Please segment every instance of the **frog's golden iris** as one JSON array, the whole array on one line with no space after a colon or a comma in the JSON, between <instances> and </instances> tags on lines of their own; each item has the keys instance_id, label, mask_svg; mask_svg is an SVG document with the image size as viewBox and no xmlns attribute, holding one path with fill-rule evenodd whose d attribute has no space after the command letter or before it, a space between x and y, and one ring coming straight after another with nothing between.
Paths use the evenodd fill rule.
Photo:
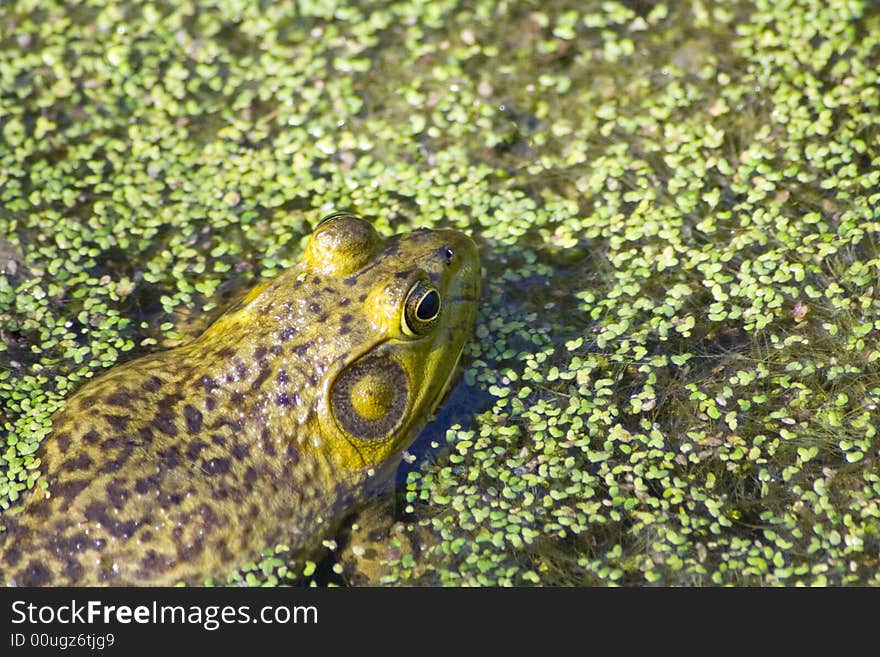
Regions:
<instances>
[{"instance_id":1,"label":"frog's golden iris","mask_svg":"<svg viewBox=\"0 0 880 657\"><path fill-rule=\"evenodd\" d=\"M441 400L473 321L479 290L479 262L475 244L460 232L419 230L381 240L371 224L355 216L339 212L325 219L315 230L298 265L257 287L195 340L183 346L117 366L74 394L39 451L48 488L29 491L22 514L6 513L2 519L8 530L0 535L0 580L17 585L124 585L201 584L207 578L224 581L227 574L258 556L261 550L283 542L295 549L312 545L326 527L379 473L390 471Z\"/></svg>"}]
</instances>

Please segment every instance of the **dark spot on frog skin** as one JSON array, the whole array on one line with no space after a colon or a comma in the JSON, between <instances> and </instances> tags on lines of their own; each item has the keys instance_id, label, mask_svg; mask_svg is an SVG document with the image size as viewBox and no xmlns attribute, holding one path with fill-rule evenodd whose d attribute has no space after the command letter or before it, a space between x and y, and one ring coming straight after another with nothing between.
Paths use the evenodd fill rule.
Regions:
<instances>
[{"instance_id":1,"label":"dark spot on frog skin","mask_svg":"<svg viewBox=\"0 0 880 657\"><path fill-rule=\"evenodd\" d=\"M115 459L107 461L99 470L99 472L106 473L110 473L117 472L128 460L135 446L127 442L122 448L118 457ZM112 441L105 441L105 445Z\"/></svg>"},{"instance_id":2,"label":"dark spot on frog skin","mask_svg":"<svg viewBox=\"0 0 880 657\"><path fill-rule=\"evenodd\" d=\"M344 313L340 318L340 322L345 325L350 324L353 320L353 316L348 313Z\"/></svg>"},{"instance_id":3,"label":"dark spot on frog skin","mask_svg":"<svg viewBox=\"0 0 880 657\"><path fill-rule=\"evenodd\" d=\"M229 459L225 458L215 458L203 462L201 470L211 477L219 474L224 474L228 472L230 465Z\"/></svg>"},{"instance_id":4,"label":"dark spot on frog skin","mask_svg":"<svg viewBox=\"0 0 880 657\"><path fill-rule=\"evenodd\" d=\"M98 395L89 395L81 397L78 403L79 407L84 410L91 408L98 400Z\"/></svg>"},{"instance_id":5,"label":"dark spot on frog skin","mask_svg":"<svg viewBox=\"0 0 880 657\"><path fill-rule=\"evenodd\" d=\"M4 564L14 568L19 564L22 555L20 549L15 545L11 545L7 550ZM20 526L8 524L6 532L7 531L9 538L7 540L11 541L13 537L19 537L23 533Z\"/></svg>"},{"instance_id":6,"label":"dark spot on frog skin","mask_svg":"<svg viewBox=\"0 0 880 657\"><path fill-rule=\"evenodd\" d=\"M80 470L87 470L92 466L93 462L89 455L84 452L79 454L76 458L68 462L69 469L73 471Z\"/></svg>"},{"instance_id":7,"label":"dark spot on frog skin","mask_svg":"<svg viewBox=\"0 0 880 657\"><path fill-rule=\"evenodd\" d=\"M290 465L294 465L299 462L299 450L292 444L288 444L285 450L285 455L289 464Z\"/></svg>"},{"instance_id":8,"label":"dark spot on frog skin","mask_svg":"<svg viewBox=\"0 0 880 657\"><path fill-rule=\"evenodd\" d=\"M110 530L113 535L119 538L126 539L130 538L135 532L141 524L139 521L131 520L123 522L118 522L115 527L115 531Z\"/></svg>"},{"instance_id":9,"label":"dark spot on frog skin","mask_svg":"<svg viewBox=\"0 0 880 657\"><path fill-rule=\"evenodd\" d=\"M135 483L135 492L140 495L145 495L152 490L159 491L164 477L164 473L160 471L150 476L138 479Z\"/></svg>"},{"instance_id":10,"label":"dark spot on frog skin","mask_svg":"<svg viewBox=\"0 0 880 657\"><path fill-rule=\"evenodd\" d=\"M105 414L104 419L113 431L120 432L125 430L130 420L129 416L109 414Z\"/></svg>"},{"instance_id":11,"label":"dark spot on frog skin","mask_svg":"<svg viewBox=\"0 0 880 657\"><path fill-rule=\"evenodd\" d=\"M41 520L49 518L49 504L47 504L45 498L40 503L36 504L30 514L31 517Z\"/></svg>"},{"instance_id":12,"label":"dark spot on frog skin","mask_svg":"<svg viewBox=\"0 0 880 657\"><path fill-rule=\"evenodd\" d=\"M178 561L187 562L192 561L198 557L204 550L204 544L203 539L199 538L189 545L178 547L177 558Z\"/></svg>"},{"instance_id":13,"label":"dark spot on frog skin","mask_svg":"<svg viewBox=\"0 0 880 657\"><path fill-rule=\"evenodd\" d=\"M312 342L308 342L296 346L293 350L296 355L301 357L305 355L308 349L311 346Z\"/></svg>"},{"instance_id":14,"label":"dark spot on frog skin","mask_svg":"<svg viewBox=\"0 0 880 657\"><path fill-rule=\"evenodd\" d=\"M265 453L270 457L275 457L277 453L268 428L264 428L261 433L260 443L259 443Z\"/></svg>"},{"instance_id":15,"label":"dark spot on frog skin","mask_svg":"<svg viewBox=\"0 0 880 657\"><path fill-rule=\"evenodd\" d=\"M147 392L156 392L161 388L162 384L162 380L158 377L154 375L142 384L142 388Z\"/></svg>"},{"instance_id":16,"label":"dark spot on frog skin","mask_svg":"<svg viewBox=\"0 0 880 657\"><path fill-rule=\"evenodd\" d=\"M82 440L87 444L93 444L100 439L100 434L93 429L91 429L83 435Z\"/></svg>"},{"instance_id":17,"label":"dark spot on frog skin","mask_svg":"<svg viewBox=\"0 0 880 657\"><path fill-rule=\"evenodd\" d=\"M160 492L158 499L158 501L161 507L167 510L174 506L179 506L185 497L181 494L176 493L170 494Z\"/></svg>"},{"instance_id":18,"label":"dark spot on frog skin","mask_svg":"<svg viewBox=\"0 0 880 657\"><path fill-rule=\"evenodd\" d=\"M233 420L221 417L212 424L210 425L210 429L215 430L219 429L225 426L229 428L234 434L240 432L244 426L244 420L240 418L237 418Z\"/></svg>"},{"instance_id":19,"label":"dark spot on frog skin","mask_svg":"<svg viewBox=\"0 0 880 657\"><path fill-rule=\"evenodd\" d=\"M214 396L208 396L205 400L206 408L210 412L216 408L217 402Z\"/></svg>"},{"instance_id":20,"label":"dark spot on frog skin","mask_svg":"<svg viewBox=\"0 0 880 657\"><path fill-rule=\"evenodd\" d=\"M350 276L352 277L347 277L343 279L343 283L347 286L354 286L358 281L357 277L355 276Z\"/></svg>"},{"instance_id":21,"label":"dark spot on frog skin","mask_svg":"<svg viewBox=\"0 0 880 657\"><path fill-rule=\"evenodd\" d=\"M65 577L66 577L72 581L74 581L82 577L84 570L83 566L79 562L72 558L67 558L64 570Z\"/></svg>"},{"instance_id":22,"label":"dark spot on frog skin","mask_svg":"<svg viewBox=\"0 0 880 657\"><path fill-rule=\"evenodd\" d=\"M254 354L254 360L262 363L260 364L265 364L264 360L267 352L267 348L262 344L255 349Z\"/></svg>"},{"instance_id":23,"label":"dark spot on frog skin","mask_svg":"<svg viewBox=\"0 0 880 657\"><path fill-rule=\"evenodd\" d=\"M111 405L127 408L131 406L132 401L134 401L138 398L125 389L121 389L109 394L106 398L106 402Z\"/></svg>"},{"instance_id":24,"label":"dark spot on frog skin","mask_svg":"<svg viewBox=\"0 0 880 657\"><path fill-rule=\"evenodd\" d=\"M138 430L138 434L142 445L149 445L153 440L153 431L148 427L140 427Z\"/></svg>"},{"instance_id":25,"label":"dark spot on frog skin","mask_svg":"<svg viewBox=\"0 0 880 657\"><path fill-rule=\"evenodd\" d=\"M185 420L187 431L191 434L196 434L201 430L203 419L202 413L198 409L188 403L183 409L183 413Z\"/></svg>"},{"instance_id":26,"label":"dark spot on frog skin","mask_svg":"<svg viewBox=\"0 0 880 657\"><path fill-rule=\"evenodd\" d=\"M341 336L349 334L351 330L349 326L343 326L338 329L337 334Z\"/></svg>"},{"instance_id":27,"label":"dark spot on frog skin","mask_svg":"<svg viewBox=\"0 0 880 657\"><path fill-rule=\"evenodd\" d=\"M218 434L214 434L211 438L213 444L218 446L225 447L227 441L224 436Z\"/></svg>"},{"instance_id":28,"label":"dark spot on frog skin","mask_svg":"<svg viewBox=\"0 0 880 657\"><path fill-rule=\"evenodd\" d=\"M252 466L248 466L244 473L243 480L248 489L251 490L254 484L257 480L257 475L256 471Z\"/></svg>"},{"instance_id":29,"label":"dark spot on frog skin","mask_svg":"<svg viewBox=\"0 0 880 657\"><path fill-rule=\"evenodd\" d=\"M211 393L219 387L219 383L213 378L206 375L201 378L201 384L207 393Z\"/></svg>"},{"instance_id":30,"label":"dark spot on frog skin","mask_svg":"<svg viewBox=\"0 0 880 657\"><path fill-rule=\"evenodd\" d=\"M107 499L117 510L121 510L125 505L126 502L131 495L129 488L129 481L123 478L116 477L107 486Z\"/></svg>"},{"instance_id":31,"label":"dark spot on frog skin","mask_svg":"<svg viewBox=\"0 0 880 657\"><path fill-rule=\"evenodd\" d=\"M43 563L36 561L31 561L22 574L22 581L18 582L22 586L38 587L47 585L51 580L51 572Z\"/></svg>"},{"instance_id":32,"label":"dark spot on frog skin","mask_svg":"<svg viewBox=\"0 0 880 657\"><path fill-rule=\"evenodd\" d=\"M321 311L321 307L319 304L315 303L310 303L308 307L310 312L316 314Z\"/></svg>"},{"instance_id":33,"label":"dark spot on frog skin","mask_svg":"<svg viewBox=\"0 0 880 657\"><path fill-rule=\"evenodd\" d=\"M263 367L260 371L257 376L254 380L251 385L251 389L256 390L261 387L264 381L268 378L272 371L267 367Z\"/></svg>"},{"instance_id":34,"label":"dark spot on frog skin","mask_svg":"<svg viewBox=\"0 0 880 657\"><path fill-rule=\"evenodd\" d=\"M84 532L80 532L68 537L64 537L57 535L52 538L49 543L52 550L57 554L75 554L91 548L91 542L88 536Z\"/></svg>"},{"instance_id":35,"label":"dark spot on frog skin","mask_svg":"<svg viewBox=\"0 0 880 657\"><path fill-rule=\"evenodd\" d=\"M191 461L195 460L199 455L201 451L208 447L208 444L203 441L199 440L195 440L189 444L186 454L187 458Z\"/></svg>"},{"instance_id":36,"label":"dark spot on frog skin","mask_svg":"<svg viewBox=\"0 0 880 657\"><path fill-rule=\"evenodd\" d=\"M291 405L292 401L290 397L287 393L279 393L276 397L276 405L283 407L287 407Z\"/></svg>"},{"instance_id":37,"label":"dark spot on frog skin","mask_svg":"<svg viewBox=\"0 0 880 657\"><path fill-rule=\"evenodd\" d=\"M111 521L104 505L99 502L92 502L87 507L85 511L85 517L91 520L97 520L104 526L111 523Z\"/></svg>"},{"instance_id":38,"label":"dark spot on frog skin","mask_svg":"<svg viewBox=\"0 0 880 657\"><path fill-rule=\"evenodd\" d=\"M293 338L297 333L296 329L290 326L286 326L278 334L281 341L287 341Z\"/></svg>"},{"instance_id":39,"label":"dark spot on frog skin","mask_svg":"<svg viewBox=\"0 0 880 657\"><path fill-rule=\"evenodd\" d=\"M236 352L233 348L229 347L224 347L217 350L215 353L218 358L222 360L230 360L236 356Z\"/></svg>"},{"instance_id":40,"label":"dark spot on frog skin","mask_svg":"<svg viewBox=\"0 0 880 657\"><path fill-rule=\"evenodd\" d=\"M75 479L59 482L53 485L51 490L53 495L66 500L62 506L62 510L66 510L83 489L87 487L90 482L89 478L83 479Z\"/></svg>"},{"instance_id":41,"label":"dark spot on frog skin","mask_svg":"<svg viewBox=\"0 0 880 657\"><path fill-rule=\"evenodd\" d=\"M350 304L350 300L347 296L338 302L338 306L347 306Z\"/></svg>"},{"instance_id":42,"label":"dark spot on frog skin","mask_svg":"<svg viewBox=\"0 0 880 657\"><path fill-rule=\"evenodd\" d=\"M198 509L198 514L202 517L205 528L209 530L217 524L217 516L212 507L207 504L201 504Z\"/></svg>"},{"instance_id":43,"label":"dark spot on frog skin","mask_svg":"<svg viewBox=\"0 0 880 657\"><path fill-rule=\"evenodd\" d=\"M141 560L138 576L145 579L163 572L168 569L173 560L167 557L162 556L153 549L149 549Z\"/></svg>"},{"instance_id":44,"label":"dark spot on frog skin","mask_svg":"<svg viewBox=\"0 0 880 657\"><path fill-rule=\"evenodd\" d=\"M236 460L241 461L247 458L250 452L250 446L246 444L242 443L236 443L232 449L232 455Z\"/></svg>"},{"instance_id":45,"label":"dark spot on frog skin","mask_svg":"<svg viewBox=\"0 0 880 657\"><path fill-rule=\"evenodd\" d=\"M160 451L159 455L162 460L162 466L169 470L179 466L182 462L182 460L178 446L173 446L165 450Z\"/></svg>"},{"instance_id":46,"label":"dark spot on frog skin","mask_svg":"<svg viewBox=\"0 0 880 657\"><path fill-rule=\"evenodd\" d=\"M280 369L276 376L276 380L282 385L286 385L289 381L289 376L285 369Z\"/></svg>"},{"instance_id":47,"label":"dark spot on frog skin","mask_svg":"<svg viewBox=\"0 0 880 657\"><path fill-rule=\"evenodd\" d=\"M71 436L69 433L61 433L57 438L58 445L59 451L63 453L66 452L70 444Z\"/></svg>"},{"instance_id":48,"label":"dark spot on frog skin","mask_svg":"<svg viewBox=\"0 0 880 657\"><path fill-rule=\"evenodd\" d=\"M102 526L113 536L117 538L129 539L141 524L137 520L127 520L126 521L114 520L108 512L106 507L101 503L96 501L90 503L86 508L84 514L87 519L91 521L97 522Z\"/></svg>"},{"instance_id":49,"label":"dark spot on frog skin","mask_svg":"<svg viewBox=\"0 0 880 657\"><path fill-rule=\"evenodd\" d=\"M220 539L215 541L213 544L212 550L217 554L221 555L223 559L231 559L233 555L225 539Z\"/></svg>"},{"instance_id":50,"label":"dark spot on frog skin","mask_svg":"<svg viewBox=\"0 0 880 657\"><path fill-rule=\"evenodd\" d=\"M169 436L173 437L177 435L178 431L174 421L173 413L171 409L167 407L160 407L159 412L153 417L152 426L161 432Z\"/></svg>"}]
</instances>

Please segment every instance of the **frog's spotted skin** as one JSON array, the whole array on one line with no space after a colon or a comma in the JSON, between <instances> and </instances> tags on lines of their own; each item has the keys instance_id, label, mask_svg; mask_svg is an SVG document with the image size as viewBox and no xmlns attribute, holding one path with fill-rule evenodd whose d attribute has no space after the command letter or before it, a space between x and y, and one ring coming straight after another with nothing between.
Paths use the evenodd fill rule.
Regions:
<instances>
[{"instance_id":1,"label":"frog's spotted skin","mask_svg":"<svg viewBox=\"0 0 880 657\"><path fill-rule=\"evenodd\" d=\"M133 585L201 584L209 576L223 582L227 574L258 556L261 550L282 542L295 548L311 544L331 519L367 485L372 473L390 470L441 399L472 323L479 291L479 261L473 241L458 232L419 230L382 241L369 223L350 214L334 215L317 227L299 264L254 291L189 344L116 367L72 396L41 451L49 491L31 490L22 515L8 514L2 519L9 529L0 536L0 580L17 585Z\"/></svg>"}]
</instances>

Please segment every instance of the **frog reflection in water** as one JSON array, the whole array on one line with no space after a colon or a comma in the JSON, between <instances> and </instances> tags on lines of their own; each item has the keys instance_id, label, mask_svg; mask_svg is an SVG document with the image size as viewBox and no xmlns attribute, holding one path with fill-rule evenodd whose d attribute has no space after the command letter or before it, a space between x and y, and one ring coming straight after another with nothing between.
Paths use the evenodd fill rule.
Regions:
<instances>
[{"instance_id":1,"label":"frog reflection in water","mask_svg":"<svg viewBox=\"0 0 880 657\"><path fill-rule=\"evenodd\" d=\"M201 584L209 577L223 582L230 572L259 556L261 550L283 542L295 549L307 546L375 479L394 470L402 453L428 419L446 390L474 318L479 290L479 260L471 238L450 230L419 230L381 240L371 224L353 215L341 213L326 218L314 232L299 263L273 280L260 285L191 343L114 368L74 394L40 450L48 490L29 490L23 514L5 513L6 532L0 534L0 579L15 585L140 585Z\"/></svg>"}]
</instances>

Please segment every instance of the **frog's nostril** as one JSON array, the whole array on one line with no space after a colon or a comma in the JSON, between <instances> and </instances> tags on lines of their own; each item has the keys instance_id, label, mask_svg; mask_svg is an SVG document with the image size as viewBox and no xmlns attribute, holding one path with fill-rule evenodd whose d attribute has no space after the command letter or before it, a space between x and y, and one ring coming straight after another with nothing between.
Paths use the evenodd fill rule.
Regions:
<instances>
[{"instance_id":1,"label":"frog's nostril","mask_svg":"<svg viewBox=\"0 0 880 657\"><path fill-rule=\"evenodd\" d=\"M451 264L454 253L452 249L448 247L444 247L442 250L442 254L447 265Z\"/></svg>"}]
</instances>

